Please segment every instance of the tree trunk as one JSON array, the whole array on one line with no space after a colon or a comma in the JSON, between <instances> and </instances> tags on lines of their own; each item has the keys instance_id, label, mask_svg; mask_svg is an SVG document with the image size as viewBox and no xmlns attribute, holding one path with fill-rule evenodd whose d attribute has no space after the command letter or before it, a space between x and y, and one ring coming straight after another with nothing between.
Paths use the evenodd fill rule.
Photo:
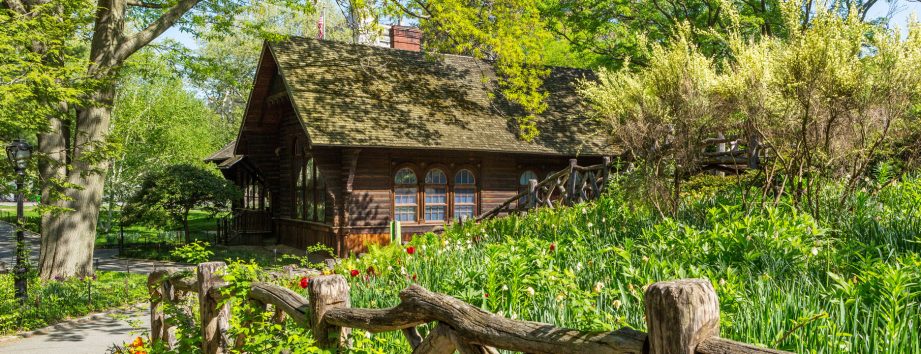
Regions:
<instances>
[{"instance_id":1,"label":"tree trunk","mask_svg":"<svg viewBox=\"0 0 921 354\"><path fill-rule=\"evenodd\" d=\"M183 218L183 222L184 236L187 244L192 242L190 234L190 228L188 218L190 213L186 212Z\"/></svg>"},{"instance_id":2,"label":"tree trunk","mask_svg":"<svg viewBox=\"0 0 921 354\"><path fill-rule=\"evenodd\" d=\"M92 273L92 261L97 224L101 202L107 162L97 160L95 148L104 141L108 133L111 114L111 103L115 92L110 84L93 94L92 101L98 106L85 108L78 117L77 129L80 133L76 138L73 160L72 170L67 177L67 182L80 188L68 188L64 192L68 200L60 203L70 211L46 217L53 228L43 232L44 239L40 265L40 276L45 279L60 277L85 276Z\"/></svg>"},{"instance_id":3,"label":"tree trunk","mask_svg":"<svg viewBox=\"0 0 921 354\"><path fill-rule=\"evenodd\" d=\"M121 61L115 53L123 35L124 26L125 2L118 0L99 0L90 52L91 65L87 70L88 76L101 80L98 88L87 97L87 107L78 110L74 142L70 158L71 168L66 175L66 182L77 187L64 189L66 200L59 203L70 211L46 217L50 229L43 230L43 244L40 263L40 276L45 279L90 275L92 271L92 261L97 224L102 197L105 174L108 164L100 150L104 147L110 127L111 114L114 98L115 84L111 75ZM55 151L51 146L39 147L43 151ZM53 139L47 142L58 147L59 142ZM61 143L67 144L64 138Z\"/></svg>"}]
</instances>

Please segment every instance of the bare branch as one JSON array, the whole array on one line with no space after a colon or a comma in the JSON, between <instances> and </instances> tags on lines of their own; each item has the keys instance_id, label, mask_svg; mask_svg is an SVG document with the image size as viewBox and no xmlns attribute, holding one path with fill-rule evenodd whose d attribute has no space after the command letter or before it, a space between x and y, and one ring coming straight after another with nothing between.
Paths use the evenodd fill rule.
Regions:
<instances>
[{"instance_id":1,"label":"bare branch","mask_svg":"<svg viewBox=\"0 0 921 354\"><path fill-rule=\"evenodd\" d=\"M143 30L135 34L120 44L115 54L119 61L126 60L129 56L155 39L172 26L185 14L202 0L181 0L163 14L156 20L150 24Z\"/></svg>"},{"instance_id":2,"label":"bare branch","mask_svg":"<svg viewBox=\"0 0 921 354\"><path fill-rule=\"evenodd\" d=\"M21 15L27 13L27 9L26 8L21 1L17 0L6 0L1 3L6 7Z\"/></svg>"},{"instance_id":3,"label":"bare branch","mask_svg":"<svg viewBox=\"0 0 921 354\"><path fill-rule=\"evenodd\" d=\"M392 2L396 4L404 13L405 14L412 17L424 19L429 19L432 17L431 16L423 14L419 14L414 12L401 3L399 0L393 0Z\"/></svg>"},{"instance_id":4,"label":"bare branch","mask_svg":"<svg viewBox=\"0 0 921 354\"><path fill-rule=\"evenodd\" d=\"M126 2L130 6L141 7L145 8L160 9L167 8L170 6L166 4L165 4L142 1L130 0Z\"/></svg>"}]
</instances>

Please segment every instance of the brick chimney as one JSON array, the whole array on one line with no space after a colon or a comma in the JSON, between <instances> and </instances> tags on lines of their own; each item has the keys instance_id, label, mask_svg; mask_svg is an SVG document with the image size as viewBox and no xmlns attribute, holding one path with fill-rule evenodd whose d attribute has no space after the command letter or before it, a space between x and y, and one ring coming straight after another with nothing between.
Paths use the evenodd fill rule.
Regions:
<instances>
[{"instance_id":1,"label":"brick chimney","mask_svg":"<svg viewBox=\"0 0 921 354\"><path fill-rule=\"evenodd\" d=\"M394 25L390 29L390 47L396 49L412 51L421 51L421 41L422 33L420 29L408 26Z\"/></svg>"}]
</instances>

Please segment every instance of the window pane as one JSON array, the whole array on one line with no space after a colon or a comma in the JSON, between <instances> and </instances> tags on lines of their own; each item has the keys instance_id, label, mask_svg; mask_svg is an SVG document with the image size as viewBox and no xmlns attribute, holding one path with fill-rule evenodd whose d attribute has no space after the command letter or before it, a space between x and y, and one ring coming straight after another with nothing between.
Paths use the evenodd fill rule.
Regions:
<instances>
[{"instance_id":1,"label":"window pane","mask_svg":"<svg viewBox=\"0 0 921 354\"><path fill-rule=\"evenodd\" d=\"M301 218L304 214L304 206L303 191L305 182L304 177L303 169L298 171L297 181L295 187L295 213L294 218Z\"/></svg>"},{"instance_id":2,"label":"window pane","mask_svg":"<svg viewBox=\"0 0 921 354\"><path fill-rule=\"evenodd\" d=\"M462 169L456 173L455 178L455 184L475 184L475 179L472 172L466 169Z\"/></svg>"},{"instance_id":3,"label":"window pane","mask_svg":"<svg viewBox=\"0 0 921 354\"><path fill-rule=\"evenodd\" d=\"M475 197L475 193L473 188L455 188L455 192L454 201L455 204L473 204Z\"/></svg>"},{"instance_id":4,"label":"window pane","mask_svg":"<svg viewBox=\"0 0 921 354\"><path fill-rule=\"evenodd\" d=\"M469 220L474 218L474 205L455 205L454 216L457 220L465 217Z\"/></svg>"},{"instance_id":5,"label":"window pane","mask_svg":"<svg viewBox=\"0 0 921 354\"><path fill-rule=\"evenodd\" d=\"M395 188L395 205L410 204L414 205L417 203L416 198L416 188L407 187L405 188Z\"/></svg>"},{"instance_id":6,"label":"window pane","mask_svg":"<svg viewBox=\"0 0 921 354\"><path fill-rule=\"evenodd\" d=\"M526 186L529 184L529 180L532 179L537 179L537 174L530 170L526 170L528 171L523 172L520 177L519 182L520 185Z\"/></svg>"},{"instance_id":7,"label":"window pane","mask_svg":"<svg viewBox=\"0 0 921 354\"><path fill-rule=\"evenodd\" d=\"M426 187L425 190L425 204L447 204L447 199L446 188L442 187Z\"/></svg>"},{"instance_id":8,"label":"window pane","mask_svg":"<svg viewBox=\"0 0 921 354\"><path fill-rule=\"evenodd\" d=\"M407 168L403 168L398 170L394 178L394 184L416 184L417 182L416 175L411 169Z\"/></svg>"},{"instance_id":9,"label":"window pane","mask_svg":"<svg viewBox=\"0 0 921 354\"><path fill-rule=\"evenodd\" d=\"M315 183L316 207L315 220L321 222L325 221L326 201L326 188L325 181L321 175L319 169L314 165L315 171Z\"/></svg>"},{"instance_id":10,"label":"window pane","mask_svg":"<svg viewBox=\"0 0 921 354\"><path fill-rule=\"evenodd\" d=\"M410 222L415 221L416 215L416 206L399 206L395 207L395 211L394 220L402 222Z\"/></svg>"},{"instance_id":11,"label":"window pane","mask_svg":"<svg viewBox=\"0 0 921 354\"><path fill-rule=\"evenodd\" d=\"M439 206L434 206L426 205L425 210L425 221L442 221L446 220L446 206L443 205Z\"/></svg>"},{"instance_id":12,"label":"window pane","mask_svg":"<svg viewBox=\"0 0 921 354\"><path fill-rule=\"evenodd\" d=\"M411 222L416 221L417 205L417 195L416 193L417 189L413 187L404 187L394 189L394 221Z\"/></svg>"},{"instance_id":13,"label":"window pane","mask_svg":"<svg viewBox=\"0 0 921 354\"><path fill-rule=\"evenodd\" d=\"M438 169L432 169L426 174L425 183L428 184L447 184L447 180L446 176L442 170Z\"/></svg>"}]
</instances>

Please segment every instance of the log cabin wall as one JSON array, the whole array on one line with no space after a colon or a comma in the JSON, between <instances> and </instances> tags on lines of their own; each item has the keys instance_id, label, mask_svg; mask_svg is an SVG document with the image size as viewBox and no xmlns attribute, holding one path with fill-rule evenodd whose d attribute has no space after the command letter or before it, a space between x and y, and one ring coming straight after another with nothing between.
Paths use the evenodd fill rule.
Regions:
<instances>
[{"instance_id":1,"label":"log cabin wall","mask_svg":"<svg viewBox=\"0 0 921 354\"><path fill-rule=\"evenodd\" d=\"M389 242L389 224L393 217L393 197L394 175L401 167L409 167L414 170L421 192L426 172L432 168L442 169L448 177L448 210L451 211L453 177L458 170L466 168L472 171L476 179L476 204L475 215L495 207L519 193L519 178L526 169L535 172L540 179L567 166L569 157L558 156L495 153L491 152L363 148L358 155L352 192L346 196L346 219L344 241L347 250L357 252L365 250L368 243L385 244ZM415 234L433 230L442 223L404 222L402 226L402 240L407 241ZM421 216L423 196L417 197L417 214ZM595 163L601 158L582 158L579 163Z\"/></svg>"}]
</instances>

